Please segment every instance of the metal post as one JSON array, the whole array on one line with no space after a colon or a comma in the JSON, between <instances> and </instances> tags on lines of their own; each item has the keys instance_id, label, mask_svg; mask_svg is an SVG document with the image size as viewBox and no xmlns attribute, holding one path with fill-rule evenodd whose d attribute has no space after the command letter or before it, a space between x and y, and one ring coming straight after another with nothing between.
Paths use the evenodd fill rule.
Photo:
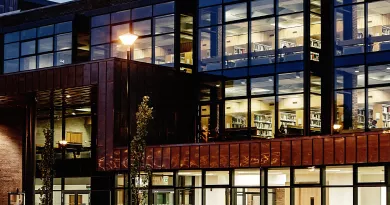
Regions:
<instances>
[{"instance_id":1,"label":"metal post","mask_svg":"<svg viewBox=\"0 0 390 205\"><path fill-rule=\"evenodd\" d=\"M131 75L130 66L130 56L131 54L130 49L130 45L127 52L127 75L128 73L127 91L128 109L128 205L131 205L132 203L132 193L131 189L132 185L132 180L130 176L131 174L130 168L131 164L131 156L130 152L131 148L131 110L130 101L131 103L130 95L131 91L130 90L130 79Z\"/></svg>"}]
</instances>

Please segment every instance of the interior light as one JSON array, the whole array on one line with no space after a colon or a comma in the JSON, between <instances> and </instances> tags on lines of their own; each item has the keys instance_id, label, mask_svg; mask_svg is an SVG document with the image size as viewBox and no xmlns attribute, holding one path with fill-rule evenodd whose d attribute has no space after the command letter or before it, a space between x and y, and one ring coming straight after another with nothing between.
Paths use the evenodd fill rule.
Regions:
<instances>
[{"instance_id":1,"label":"interior light","mask_svg":"<svg viewBox=\"0 0 390 205\"><path fill-rule=\"evenodd\" d=\"M60 146L65 146L69 143L65 140L62 140L58 142Z\"/></svg>"},{"instance_id":2,"label":"interior light","mask_svg":"<svg viewBox=\"0 0 390 205\"><path fill-rule=\"evenodd\" d=\"M311 166L313 167L308 167L308 168L310 172L314 172L315 170L315 166Z\"/></svg>"},{"instance_id":3,"label":"interior light","mask_svg":"<svg viewBox=\"0 0 390 205\"><path fill-rule=\"evenodd\" d=\"M72 115L76 115L76 113L74 112L72 112Z\"/></svg>"},{"instance_id":4,"label":"interior light","mask_svg":"<svg viewBox=\"0 0 390 205\"><path fill-rule=\"evenodd\" d=\"M385 68L388 70L390 70L390 67Z\"/></svg>"},{"instance_id":5,"label":"interior light","mask_svg":"<svg viewBox=\"0 0 390 205\"><path fill-rule=\"evenodd\" d=\"M220 84L216 84L216 87L220 87Z\"/></svg>"},{"instance_id":6,"label":"interior light","mask_svg":"<svg viewBox=\"0 0 390 205\"><path fill-rule=\"evenodd\" d=\"M359 70L355 70L355 73L359 73L360 71Z\"/></svg>"},{"instance_id":7,"label":"interior light","mask_svg":"<svg viewBox=\"0 0 390 205\"><path fill-rule=\"evenodd\" d=\"M246 84L245 81L242 81L241 84L244 85Z\"/></svg>"},{"instance_id":8,"label":"interior light","mask_svg":"<svg viewBox=\"0 0 390 205\"><path fill-rule=\"evenodd\" d=\"M333 127L335 130L339 130L341 127L341 125L339 124L334 124Z\"/></svg>"},{"instance_id":9,"label":"interior light","mask_svg":"<svg viewBox=\"0 0 390 205\"><path fill-rule=\"evenodd\" d=\"M91 108L79 108L74 110L84 112L90 112L91 110Z\"/></svg>"},{"instance_id":10,"label":"interior light","mask_svg":"<svg viewBox=\"0 0 390 205\"><path fill-rule=\"evenodd\" d=\"M129 33L125 34L124 34L120 36L119 37L119 38L121 41L123 45L131 46L135 41L138 37L139 36Z\"/></svg>"},{"instance_id":11,"label":"interior light","mask_svg":"<svg viewBox=\"0 0 390 205\"><path fill-rule=\"evenodd\" d=\"M71 96L70 95L66 95L66 98L70 98Z\"/></svg>"},{"instance_id":12,"label":"interior light","mask_svg":"<svg viewBox=\"0 0 390 205\"><path fill-rule=\"evenodd\" d=\"M268 81L272 82L274 80L271 78L269 78Z\"/></svg>"}]
</instances>

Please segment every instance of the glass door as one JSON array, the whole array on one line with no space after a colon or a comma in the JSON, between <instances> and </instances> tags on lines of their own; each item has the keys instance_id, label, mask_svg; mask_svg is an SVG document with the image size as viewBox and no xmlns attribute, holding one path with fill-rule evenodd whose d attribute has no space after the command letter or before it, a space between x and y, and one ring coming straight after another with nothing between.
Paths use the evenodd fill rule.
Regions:
<instances>
[{"instance_id":1,"label":"glass door","mask_svg":"<svg viewBox=\"0 0 390 205\"><path fill-rule=\"evenodd\" d=\"M88 191L67 191L62 193L62 205L90 205L90 192Z\"/></svg>"}]
</instances>

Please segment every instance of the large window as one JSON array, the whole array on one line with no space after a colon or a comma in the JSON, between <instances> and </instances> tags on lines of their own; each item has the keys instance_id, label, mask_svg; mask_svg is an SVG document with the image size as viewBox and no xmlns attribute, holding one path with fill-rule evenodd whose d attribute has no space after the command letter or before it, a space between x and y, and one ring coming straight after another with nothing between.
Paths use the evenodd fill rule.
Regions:
<instances>
[{"instance_id":1,"label":"large window","mask_svg":"<svg viewBox=\"0 0 390 205\"><path fill-rule=\"evenodd\" d=\"M341 125L343 131L376 130L390 129L390 117L388 113L390 113L390 100L387 74L390 69L388 65L384 64L385 65L360 65L348 67L335 68L335 86L336 114L335 123Z\"/></svg>"},{"instance_id":2,"label":"large window","mask_svg":"<svg viewBox=\"0 0 390 205\"><path fill-rule=\"evenodd\" d=\"M4 73L10 73L15 72L63 65L72 63L72 22L66 22L21 31L20 32L6 33L4 37Z\"/></svg>"},{"instance_id":3,"label":"large window","mask_svg":"<svg viewBox=\"0 0 390 205\"><path fill-rule=\"evenodd\" d=\"M174 33L175 27L174 2L168 2L151 6L116 12L110 15L108 14L92 17L91 22L92 27L91 32L91 59L93 60L114 57L122 58L126 59L128 47L121 44L119 37L120 35L131 32L139 37L131 48L131 56L132 60L149 63L157 64L170 67L174 67L175 49ZM192 54L190 60L192 61Z\"/></svg>"},{"instance_id":4,"label":"large window","mask_svg":"<svg viewBox=\"0 0 390 205\"><path fill-rule=\"evenodd\" d=\"M199 16L199 39L198 43L199 55L199 62L198 71L203 72L251 66L255 66L271 64L279 62L303 61L304 30L303 1L280 1L276 13L274 11L274 2L267 0L260 0L244 2L232 4L232 0L223 1L230 4L215 5L223 2L215 2L210 4L200 1ZM320 44L320 33L313 27L318 33L312 38L317 38L317 44ZM265 68L255 68L260 70Z\"/></svg>"}]
</instances>

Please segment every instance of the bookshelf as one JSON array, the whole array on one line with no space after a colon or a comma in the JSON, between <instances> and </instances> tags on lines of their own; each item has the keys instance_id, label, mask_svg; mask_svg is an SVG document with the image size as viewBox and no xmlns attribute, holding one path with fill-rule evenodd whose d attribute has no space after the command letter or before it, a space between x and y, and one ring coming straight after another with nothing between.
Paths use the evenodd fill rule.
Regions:
<instances>
[{"instance_id":1,"label":"bookshelf","mask_svg":"<svg viewBox=\"0 0 390 205\"><path fill-rule=\"evenodd\" d=\"M311 111L310 112L310 127L313 128L321 128L321 114L320 110L313 110Z\"/></svg>"},{"instance_id":2,"label":"bookshelf","mask_svg":"<svg viewBox=\"0 0 390 205\"><path fill-rule=\"evenodd\" d=\"M254 124L256 128L256 136L259 136L267 138L269 137L273 137L272 126L272 115L269 113L266 113L262 114L254 114Z\"/></svg>"},{"instance_id":3,"label":"bookshelf","mask_svg":"<svg viewBox=\"0 0 390 205\"><path fill-rule=\"evenodd\" d=\"M241 117L234 117L233 115L232 120L232 128L245 128L246 126L246 122L245 118Z\"/></svg>"},{"instance_id":4,"label":"bookshelf","mask_svg":"<svg viewBox=\"0 0 390 205\"><path fill-rule=\"evenodd\" d=\"M296 126L296 120L297 116L295 112L294 113L292 112L281 112L280 115L280 121L282 125L286 127L287 126Z\"/></svg>"}]
</instances>

